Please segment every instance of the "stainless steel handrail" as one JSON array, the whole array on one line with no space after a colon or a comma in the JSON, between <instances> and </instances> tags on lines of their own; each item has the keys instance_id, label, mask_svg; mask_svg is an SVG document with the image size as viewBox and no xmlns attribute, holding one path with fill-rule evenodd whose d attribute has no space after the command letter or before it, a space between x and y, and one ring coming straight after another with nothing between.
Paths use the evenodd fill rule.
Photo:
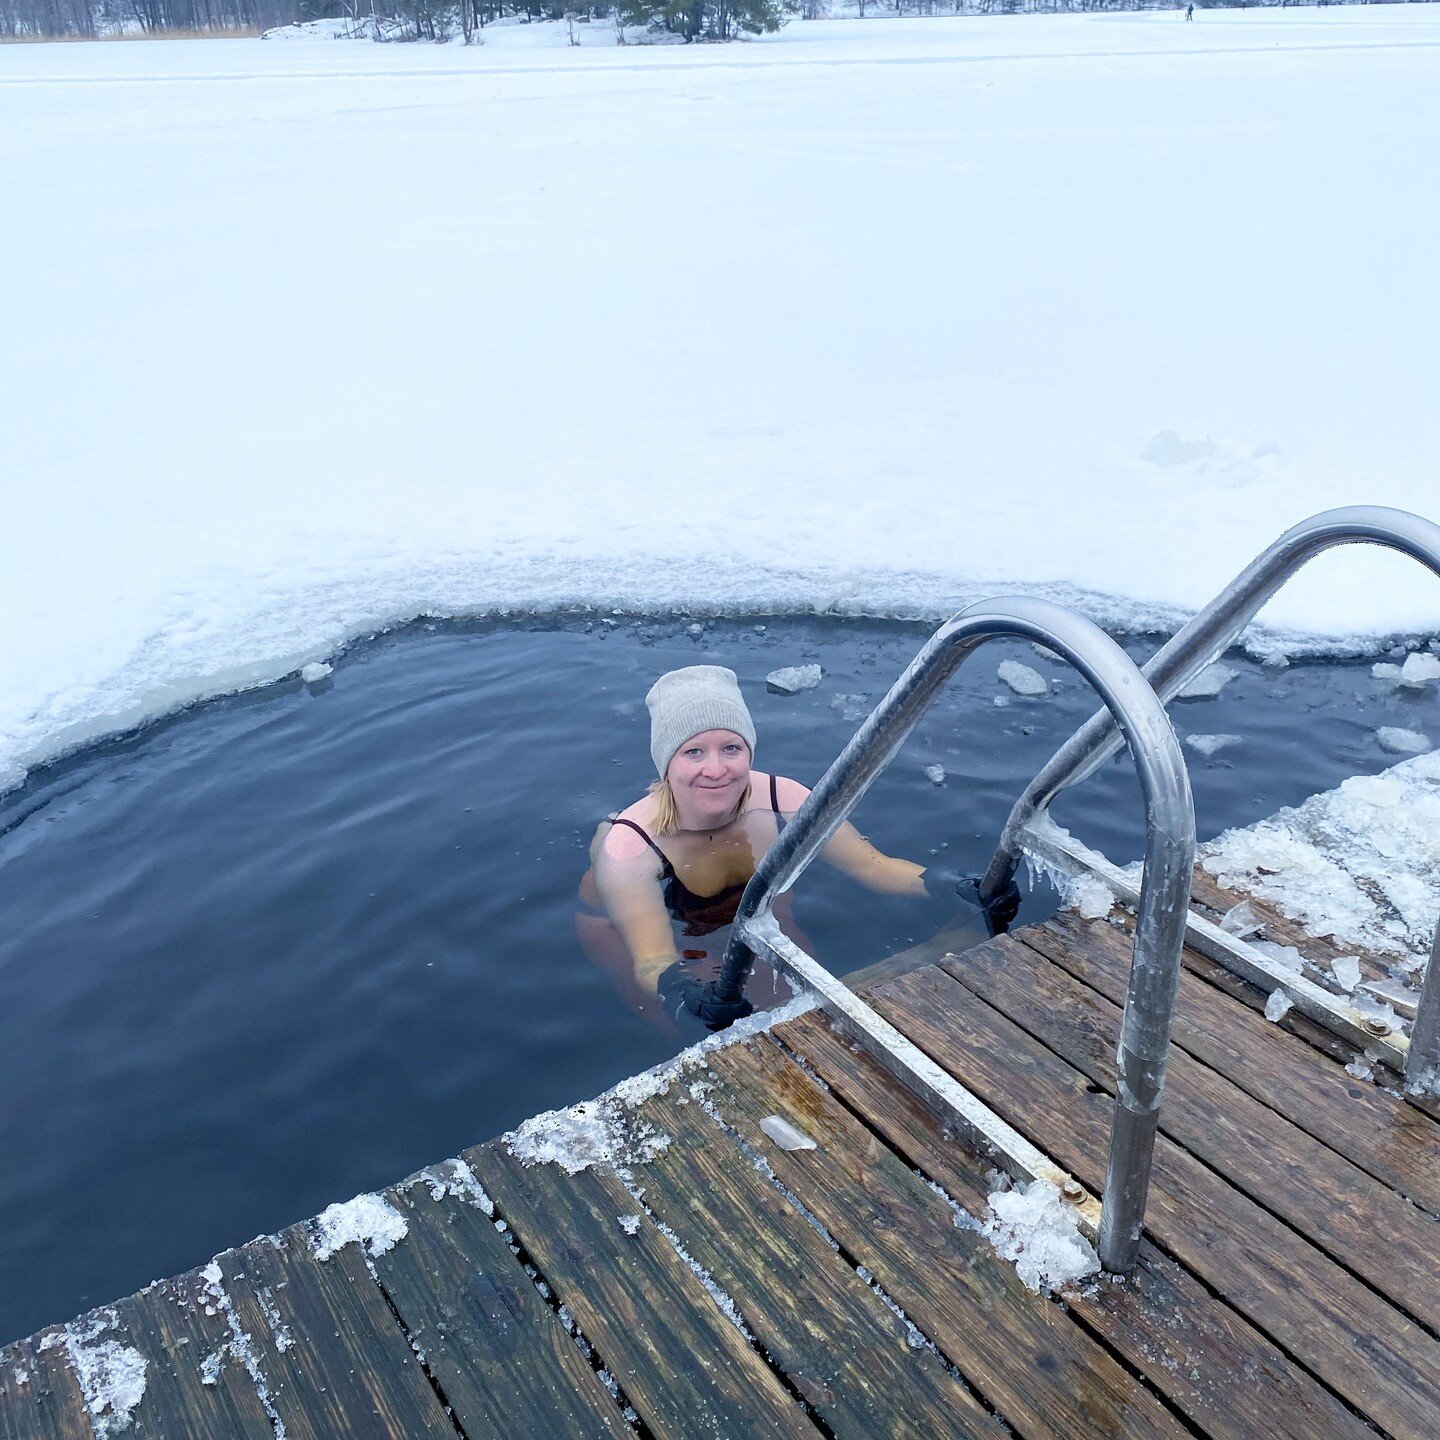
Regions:
<instances>
[{"instance_id":1,"label":"stainless steel handrail","mask_svg":"<svg viewBox=\"0 0 1440 1440\"><path fill-rule=\"evenodd\" d=\"M1350 543L1372 543L1407 554L1440 576L1440 526L1409 512L1378 506L1353 506L1322 512L1292 527L1259 556L1143 666L1143 674L1159 698L1166 704L1191 680L1229 648L1267 600L1306 562L1333 546ZM1063 790L1083 780L1120 747L1121 739L1110 712L1100 709L1055 754L1016 801L980 887L982 901L1001 892L1014 876L1027 830ZM1440 967L1432 963L1427 971L1406 1059L1406 1080L1416 1085L1440 1067Z\"/></svg>"},{"instance_id":2,"label":"stainless steel handrail","mask_svg":"<svg viewBox=\"0 0 1440 1440\"><path fill-rule=\"evenodd\" d=\"M1009 637L1041 643L1071 663L1099 693L1128 743L1136 765L1146 809L1146 865L1117 1061L1117 1092L1098 1238L1100 1262L1110 1271L1123 1274L1135 1264L1143 1221L1176 992L1194 854L1194 820L1188 773L1164 708L1124 650L1089 621L1053 603L1031 598L1005 598L972 605L938 629L838 757L762 859L741 900L715 994L725 1001L740 998L756 954L762 952L817 993L828 1011L858 1037L885 1048L878 1035L903 1040L880 1017L781 934L771 912L775 897L789 889L841 825L957 669L986 641ZM888 1067L933 1102L932 1065L918 1079L891 1054Z\"/></svg>"}]
</instances>

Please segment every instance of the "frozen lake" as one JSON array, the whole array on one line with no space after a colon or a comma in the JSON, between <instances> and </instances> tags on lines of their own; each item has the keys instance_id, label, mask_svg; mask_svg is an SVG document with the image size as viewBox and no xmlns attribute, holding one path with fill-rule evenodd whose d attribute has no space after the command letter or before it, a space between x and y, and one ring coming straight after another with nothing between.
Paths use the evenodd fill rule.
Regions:
<instances>
[{"instance_id":1,"label":"frozen lake","mask_svg":"<svg viewBox=\"0 0 1440 1440\"><path fill-rule=\"evenodd\" d=\"M484 48L234 41L0 46L3 520L9 544L0 576L0 783L68 745L200 696L275 676L376 625L414 615L572 604L937 616L982 593L1023 589L1075 600L1112 627L1166 622L1201 603L1280 530L1323 506L1367 500L1434 512L1440 429L1435 235L1440 227L1440 5L1230 12L795 23L772 39L731 47L567 49L539 26L490 31ZM1269 625L1325 646L1440 625L1440 585L1393 556L1328 556L1266 612Z\"/></svg>"}]
</instances>

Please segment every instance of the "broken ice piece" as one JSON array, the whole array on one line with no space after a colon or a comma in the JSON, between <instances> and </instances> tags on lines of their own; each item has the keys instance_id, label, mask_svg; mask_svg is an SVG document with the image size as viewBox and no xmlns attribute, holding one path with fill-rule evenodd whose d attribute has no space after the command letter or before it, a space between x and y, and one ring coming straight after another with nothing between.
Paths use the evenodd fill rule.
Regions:
<instances>
[{"instance_id":1,"label":"broken ice piece","mask_svg":"<svg viewBox=\"0 0 1440 1440\"><path fill-rule=\"evenodd\" d=\"M1189 734L1184 742L1206 758L1213 756L1216 752L1231 745L1239 743L1241 736L1225 733L1217 734Z\"/></svg>"},{"instance_id":2,"label":"broken ice piece","mask_svg":"<svg viewBox=\"0 0 1440 1440\"><path fill-rule=\"evenodd\" d=\"M1430 739L1422 733L1400 727L1387 726L1378 728L1376 735L1380 747L1389 754L1416 755L1426 753L1433 748Z\"/></svg>"},{"instance_id":3,"label":"broken ice piece","mask_svg":"<svg viewBox=\"0 0 1440 1440\"><path fill-rule=\"evenodd\" d=\"M1250 941L1251 948L1268 957L1287 969L1300 971L1304 962L1297 948L1292 946L1283 946L1273 942L1258 940Z\"/></svg>"},{"instance_id":4,"label":"broken ice piece","mask_svg":"<svg viewBox=\"0 0 1440 1440\"><path fill-rule=\"evenodd\" d=\"M1353 991L1361 979L1362 973L1358 957L1351 955L1334 957L1331 962L1331 970L1337 982L1347 992Z\"/></svg>"},{"instance_id":5,"label":"broken ice piece","mask_svg":"<svg viewBox=\"0 0 1440 1440\"><path fill-rule=\"evenodd\" d=\"M1379 662L1371 666L1371 674L1373 678L1388 681L1398 682L1401 675L1401 667L1395 664L1386 662Z\"/></svg>"},{"instance_id":6,"label":"broken ice piece","mask_svg":"<svg viewBox=\"0 0 1440 1440\"><path fill-rule=\"evenodd\" d=\"M1217 662L1211 665L1190 680L1177 694L1177 699L1215 698L1239 673L1233 668Z\"/></svg>"},{"instance_id":7,"label":"broken ice piece","mask_svg":"<svg viewBox=\"0 0 1440 1440\"><path fill-rule=\"evenodd\" d=\"M1048 682L1032 668L1014 660L1005 660L998 666L998 678L1015 693L1024 697L1033 698L1050 693Z\"/></svg>"},{"instance_id":8,"label":"broken ice piece","mask_svg":"<svg viewBox=\"0 0 1440 1440\"><path fill-rule=\"evenodd\" d=\"M1357 1053L1345 1066L1346 1072L1356 1079L1368 1080L1373 1077L1373 1066L1369 1059L1361 1053Z\"/></svg>"},{"instance_id":9,"label":"broken ice piece","mask_svg":"<svg viewBox=\"0 0 1440 1440\"><path fill-rule=\"evenodd\" d=\"M816 663L796 666L783 667L769 673L766 677L767 688L776 693L791 695L812 689L819 685L822 677L822 667Z\"/></svg>"},{"instance_id":10,"label":"broken ice piece","mask_svg":"<svg viewBox=\"0 0 1440 1440\"><path fill-rule=\"evenodd\" d=\"M868 716L872 707L866 694L835 694L829 701L830 708L844 721L854 723L861 721Z\"/></svg>"},{"instance_id":11,"label":"broken ice piece","mask_svg":"<svg viewBox=\"0 0 1440 1440\"><path fill-rule=\"evenodd\" d=\"M816 1149L818 1144L813 1139L792 1125L779 1115L770 1115L761 1119L759 1123L761 1129L781 1150L794 1151Z\"/></svg>"},{"instance_id":12,"label":"broken ice piece","mask_svg":"<svg viewBox=\"0 0 1440 1440\"><path fill-rule=\"evenodd\" d=\"M628 1235L633 1236L637 1234L640 1226L640 1216L636 1213L617 1217L621 1229Z\"/></svg>"},{"instance_id":13,"label":"broken ice piece","mask_svg":"<svg viewBox=\"0 0 1440 1440\"><path fill-rule=\"evenodd\" d=\"M943 766L937 763L924 767L924 774L934 785L939 786L944 784L946 777L946 772Z\"/></svg>"},{"instance_id":14,"label":"broken ice piece","mask_svg":"<svg viewBox=\"0 0 1440 1440\"><path fill-rule=\"evenodd\" d=\"M299 672L301 680L307 684L316 684L330 675L333 670L332 666L324 662L312 662L305 665Z\"/></svg>"},{"instance_id":15,"label":"broken ice piece","mask_svg":"<svg viewBox=\"0 0 1440 1440\"><path fill-rule=\"evenodd\" d=\"M1270 994L1267 1000L1264 1011L1265 1018L1269 1021L1278 1023L1292 1006L1292 1001L1283 988L1278 988Z\"/></svg>"},{"instance_id":16,"label":"broken ice piece","mask_svg":"<svg viewBox=\"0 0 1440 1440\"><path fill-rule=\"evenodd\" d=\"M1391 978L1365 981L1360 987L1359 995L1373 997L1378 1004L1392 1008L1392 1012L1411 1020L1417 1013L1419 996L1418 992Z\"/></svg>"},{"instance_id":17,"label":"broken ice piece","mask_svg":"<svg viewBox=\"0 0 1440 1440\"><path fill-rule=\"evenodd\" d=\"M1440 657L1426 651L1412 653L1405 660L1400 669L1400 683L1408 687L1420 687L1440 678Z\"/></svg>"},{"instance_id":18,"label":"broken ice piece","mask_svg":"<svg viewBox=\"0 0 1440 1440\"><path fill-rule=\"evenodd\" d=\"M1038 642L1031 642L1031 649L1045 660L1058 663L1063 663L1063 657L1048 647Z\"/></svg>"},{"instance_id":19,"label":"broken ice piece","mask_svg":"<svg viewBox=\"0 0 1440 1440\"><path fill-rule=\"evenodd\" d=\"M1263 921L1257 916L1248 900L1243 900L1225 913L1220 922L1220 929L1243 940L1260 933L1263 929Z\"/></svg>"}]
</instances>

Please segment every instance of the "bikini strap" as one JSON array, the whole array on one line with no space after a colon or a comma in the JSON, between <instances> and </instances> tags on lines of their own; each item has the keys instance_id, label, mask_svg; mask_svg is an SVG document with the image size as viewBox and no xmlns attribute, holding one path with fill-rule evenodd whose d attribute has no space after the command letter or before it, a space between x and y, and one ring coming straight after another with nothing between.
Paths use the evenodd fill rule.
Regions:
<instances>
[{"instance_id":1,"label":"bikini strap","mask_svg":"<svg viewBox=\"0 0 1440 1440\"><path fill-rule=\"evenodd\" d=\"M643 827L637 823L622 817L607 817L607 823L614 825L624 825L636 832L645 842L661 861L667 876L672 876L674 872L670 861L663 851Z\"/></svg>"},{"instance_id":2,"label":"bikini strap","mask_svg":"<svg viewBox=\"0 0 1440 1440\"><path fill-rule=\"evenodd\" d=\"M780 810L777 787L777 774L771 773L769 782L770 798L772 812L779 814Z\"/></svg>"}]
</instances>

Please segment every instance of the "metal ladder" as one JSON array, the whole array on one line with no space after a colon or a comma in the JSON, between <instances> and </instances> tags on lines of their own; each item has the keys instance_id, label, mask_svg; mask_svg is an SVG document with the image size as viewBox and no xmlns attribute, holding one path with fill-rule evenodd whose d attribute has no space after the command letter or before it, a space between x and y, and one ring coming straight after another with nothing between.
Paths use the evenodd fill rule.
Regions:
<instances>
[{"instance_id":1,"label":"metal ladder","mask_svg":"<svg viewBox=\"0 0 1440 1440\"><path fill-rule=\"evenodd\" d=\"M1164 704L1229 648L1265 602L1306 562L1335 545L1369 542L1407 554L1440 577L1440 526L1407 512L1383 507L1357 506L1325 511L1295 525L1269 547L1144 665L1142 674ZM1410 1035L1381 1032L1347 1000L1286 969L1255 948L1199 916L1187 914L1186 941L1198 951L1265 989L1284 988L1297 1010L1404 1074L1408 1087L1433 1089L1440 1070L1440 926L1436 935ZM980 888L981 900L997 895L1012 879L1023 851L1072 873L1094 873L1122 900L1136 904L1141 894L1117 867L1075 843L1048 820L1048 808L1058 794L1092 774L1123 743L1111 713L1101 709L1066 742L1036 776L1014 806Z\"/></svg>"},{"instance_id":2,"label":"metal ladder","mask_svg":"<svg viewBox=\"0 0 1440 1440\"><path fill-rule=\"evenodd\" d=\"M742 897L714 994L723 1001L739 1000L756 956L761 954L815 995L836 1024L938 1113L1020 1180L1048 1179L1072 1205L1081 1230L1096 1244L1102 1266L1115 1274L1130 1271L1138 1255L1184 938L1194 857L1194 815L1187 770L1163 704L1131 659L1100 628L1066 608L1039 599L1011 598L976 603L956 615L935 633L841 753L761 860ZM1040 642L1079 670L1101 696L1108 720L1128 744L1138 772L1146 811L1145 865L1117 1063L1117 1091L1102 1202L1099 1207L1081 1186L780 931L771 907L807 868L894 756L947 681L982 644L1003 637Z\"/></svg>"}]
</instances>

